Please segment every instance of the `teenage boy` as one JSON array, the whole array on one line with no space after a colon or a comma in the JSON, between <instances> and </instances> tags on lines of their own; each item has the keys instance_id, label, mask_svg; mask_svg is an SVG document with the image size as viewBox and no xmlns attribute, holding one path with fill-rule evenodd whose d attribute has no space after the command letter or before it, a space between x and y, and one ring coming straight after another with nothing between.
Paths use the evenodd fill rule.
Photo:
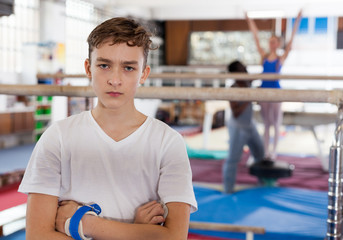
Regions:
<instances>
[{"instance_id":1,"label":"teenage boy","mask_svg":"<svg viewBox=\"0 0 343 240\"><path fill-rule=\"evenodd\" d=\"M75 220L78 216L81 220L76 221L76 230L82 239L120 239L124 240L155 239L172 240L187 239L188 226L190 213L196 211L197 205L193 191L190 166L183 137L165 124L153 118L148 117L135 109L134 98L138 85L144 83L150 72L150 67L146 65L148 53L151 46L151 34L135 21L125 18L113 18L97 26L88 37L89 57L85 62L86 74L91 80L98 102L93 110L84 112L53 124L43 135L34 149L19 191L28 193L27 220L26 236L28 240L35 239L71 239L64 233L75 230ZM79 206L96 202L102 209L100 217L89 214L80 216ZM168 215L164 218L166 211L161 208L161 201L167 206ZM163 227L155 223L164 223Z\"/></svg>"}]
</instances>

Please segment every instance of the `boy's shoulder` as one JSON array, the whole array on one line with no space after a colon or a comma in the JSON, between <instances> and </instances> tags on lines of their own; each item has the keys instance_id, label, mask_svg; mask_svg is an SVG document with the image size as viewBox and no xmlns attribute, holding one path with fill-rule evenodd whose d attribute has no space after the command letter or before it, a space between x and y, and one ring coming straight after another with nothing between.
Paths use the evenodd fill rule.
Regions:
<instances>
[{"instance_id":1,"label":"boy's shoulder","mask_svg":"<svg viewBox=\"0 0 343 240\"><path fill-rule=\"evenodd\" d=\"M164 122L158 119L151 117L148 118L150 119L152 126L152 128L156 130L156 131L165 132L169 132L170 134L174 134L179 135L179 132L178 132L170 126Z\"/></svg>"},{"instance_id":2,"label":"boy's shoulder","mask_svg":"<svg viewBox=\"0 0 343 240\"><path fill-rule=\"evenodd\" d=\"M59 126L73 125L77 125L83 122L89 118L89 111L83 111L83 112L69 116L63 119L59 120L52 124L52 125Z\"/></svg>"}]
</instances>

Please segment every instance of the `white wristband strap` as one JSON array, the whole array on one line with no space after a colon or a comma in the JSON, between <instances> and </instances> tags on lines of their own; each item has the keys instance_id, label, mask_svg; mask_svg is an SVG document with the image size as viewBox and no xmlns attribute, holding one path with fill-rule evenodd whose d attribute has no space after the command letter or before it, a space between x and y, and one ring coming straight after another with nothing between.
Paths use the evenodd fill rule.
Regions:
<instances>
[{"instance_id":1,"label":"white wristband strap","mask_svg":"<svg viewBox=\"0 0 343 240\"><path fill-rule=\"evenodd\" d=\"M164 211L163 217L165 220L168 214L168 208L164 202L160 201L159 202L161 205ZM164 222L159 225L164 226Z\"/></svg>"},{"instance_id":2,"label":"white wristband strap","mask_svg":"<svg viewBox=\"0 0 343 240\"><path fill-rule=\"evenodd\" d=\"M64 230L65 230L65 234L68 236L72 236L71 235L69 231L69 227L71 218L68 218L65 223Z\"/></svg>"}]
</instances>

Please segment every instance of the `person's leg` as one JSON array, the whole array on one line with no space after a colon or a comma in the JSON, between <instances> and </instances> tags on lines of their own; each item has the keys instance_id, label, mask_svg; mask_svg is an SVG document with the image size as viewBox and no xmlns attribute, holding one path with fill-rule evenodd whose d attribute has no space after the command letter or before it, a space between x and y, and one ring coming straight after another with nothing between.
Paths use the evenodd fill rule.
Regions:
<instances>
[{"instance_id":1,"label":"person's leg","mask_svg":"<svg viewBox=\"0 0 343 240\"><path fill-rule=\"evenodd\" d=\"M250 131L250 135L247 144L254 159L254 162L261 161L264 159L265 155L263 142L261 137L257 130L255 125L254 125L249 129ZM258 178L258 185L263 186L264 184L262 179L260 178Z\"/></svg>"},{"instance_id":2,"label":"person's leg","mask_svg":"<svg viewBox=\"0 0 343 240\"><path fill-rule=\"evenodd\" d=\"M243 149L245 142L245 137L242 131L239 127L233 126L228 126L229 134L229 152L228 157L225 161L223 166L222 173L223 178L224 190L225 193L231 193L234 191L234 187L236 180L236 175L238 162L240 161L243 150Z\"/></svg>"},{"instance_id":3,"label":"person's leg","mask_svg":"<svg viewBox=\"0 0 343 240\"><path fill-rule=\"evenodd\" d=\"M261 113L262 119L264 123L264 133L263 138L265 155L268 156L269 156L269 152L270 134L270 128L271 124L270 113L270 103L268 102L262 102L260 103L261 109Z\"/></svg>"},{"instance_id":4,"label":"person's leg","mask_svg":"<svg viewBox=\"0 0 343 240\"><path fill-rule=\"evenodd\" d=\"M261 161L264 157L265 156L264 147L261 137L257 130L255 125L253 125L249 130L248 128L249 134L248 132L249 136L247 143L248 146L252 156L254 157L254 161Z\"/></svg>"},{"instance_id":5,"label":"person's leg","mask_svg":"<svg viewBox=\"0 0 343 240\"><path fill-rule=\"evenodd\" d=\"M282 113L281 107L281 103L272 103L271 106L272 120L271 118L274 129L274 138L273 145L272 149L271 156L273 159L276 157L276 152L279 140L280 134L280 127L282 123L283 114Z\"/></svg>"}]
</instances>

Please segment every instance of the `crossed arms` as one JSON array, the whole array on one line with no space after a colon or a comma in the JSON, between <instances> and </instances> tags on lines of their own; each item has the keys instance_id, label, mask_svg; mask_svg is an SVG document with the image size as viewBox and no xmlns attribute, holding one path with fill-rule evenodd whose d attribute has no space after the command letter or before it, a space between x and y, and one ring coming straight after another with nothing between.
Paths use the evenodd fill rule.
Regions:
<instances>
[{"instance_id":1,"label":"crossed arms","mask_svg":"<svg viewBox=\"0 0 343 240\"><path fill-rule=\"evenodd\" d=\"M178 202L166 203L169 210L166 219L163 219L163 210L160 204L156 202L150 202L137 209L136 215L134 223L123 223L94 216L86 215L82 218L84 233L87 236L97 240L105 239L122 240L149 240L153 239L174 240L183 240L187 239L190 211L190 205ZM45 239L57 240L62 239L73 239L64 234L64 224L67 218L72 217L78 206L77 202L69 201L65 202L59 206L58 198L54 196L42 194L30 193L28 197L26 236L26 240ZM156 225L161 222L164 222L164 226Z\"/></svg>"}]
</instances>

